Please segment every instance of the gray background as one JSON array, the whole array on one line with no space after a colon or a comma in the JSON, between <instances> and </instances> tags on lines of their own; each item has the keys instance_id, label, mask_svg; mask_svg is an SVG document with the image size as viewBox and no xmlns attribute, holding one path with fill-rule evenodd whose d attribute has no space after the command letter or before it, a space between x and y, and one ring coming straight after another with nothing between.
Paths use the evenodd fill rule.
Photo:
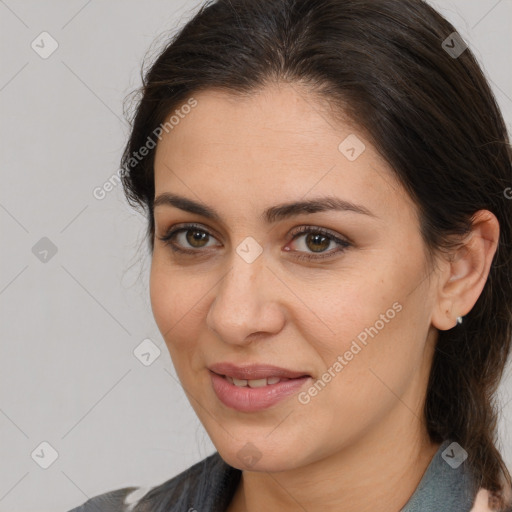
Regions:
<instances>
[{"instance_id":1,"label":"gray background","mask_svg":"<svg viewBox=\"0 0 512 512\"><path fill-rule=\"evenodd\" d=\"M143 237L145 221L126 204L120 186L114 187L101 201L92 194L116 173L129 126L123 119L123 98L140 84L139 67L147 50L157 51L164 39L182 25L195 11L199 1L70 0L58 1L0 0L0 119L1 163L0 214L1 242L0 299L1 352L0 365L0 512L66 511L94 495L128 485L156 486L215 450L193 412L177 380L165 345L152 318L148 292L149 259ZM452 22L477 55L490 81L509 126L512 119L512 75L509 56L512 45L512 0L453 0L432 3ZM512 379L510 370L500 389L501 404L500 441L507 463L512 466ZM159 357L147 367L132 352L146 338L162 351ZM34 39L40 53L51 49L51 40L38 37L45 30L58 42L58 49L45 60L30 46ZM47 442L57 451L57 459L45 470L39 465L51 462L51 450L41 443Z\"/></svg>"}]
</instances>

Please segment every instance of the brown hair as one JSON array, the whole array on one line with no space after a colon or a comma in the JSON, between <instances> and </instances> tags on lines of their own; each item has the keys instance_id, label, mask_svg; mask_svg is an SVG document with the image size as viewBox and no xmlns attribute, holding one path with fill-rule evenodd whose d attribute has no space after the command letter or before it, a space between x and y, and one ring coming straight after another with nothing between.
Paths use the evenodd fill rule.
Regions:
<instances>
[{"instance_id":1,"label":"brown hair","mask_svg":"<svg viewBox=\"0 0 512 512\"><path fill-rule=\"evenodd\" d=\"M455 57L442 44L456 29L423 0L220 0L203 5L192 19L174 36L143 77L143 84L132 121L133 128L122 159L122 181L128 201L135 207L142 207L148 217L147 236L152 253L154 245L154 148L142 159L133 159L175 108L199 91L213 88L246 96L273 81L299 82L337 107L336 111L352 120L363 129L418 206L423 237L429 256L454 247L456 236L470 232L473 213L485 208L495 214L500 224L500 239L484 290L461 326L439 333L428 387L424 413L429 435L433 441L456 440L468 453L468 461L477 483L493 493L502 511L507 507L502 491L512 480L497 447L497 411L494 399L510 350L512 334L512 201L504 194L512 184L512 154L505 125L494 96L470 48Z\"/></svg>"}]
</instances>

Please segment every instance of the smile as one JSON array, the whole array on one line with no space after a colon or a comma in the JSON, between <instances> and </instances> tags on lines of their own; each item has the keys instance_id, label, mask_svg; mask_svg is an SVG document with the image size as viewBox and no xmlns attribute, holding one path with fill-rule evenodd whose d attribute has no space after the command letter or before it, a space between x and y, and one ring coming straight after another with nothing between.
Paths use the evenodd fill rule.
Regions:
<instances>
[{"instance_id":1,"label":"smile","mask_svg":"<svg viewBox=\"0 0 512 512\"><path fill-rule=\"evenodd\" d=\"M247 413L256 412L272 407L287 398L299 392L311 379L310 375L293 378L288 378L272 377L257 379L240 379L215 373L210 370L211 381L213 390L219 401L228 408Z\"/></svg>"}]
</instances>

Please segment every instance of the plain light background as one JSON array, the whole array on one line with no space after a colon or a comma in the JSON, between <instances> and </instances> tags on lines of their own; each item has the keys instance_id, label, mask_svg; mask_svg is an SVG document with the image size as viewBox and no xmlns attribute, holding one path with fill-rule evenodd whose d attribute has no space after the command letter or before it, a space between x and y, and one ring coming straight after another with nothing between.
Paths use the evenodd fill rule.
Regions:
<instances>
[{"instance_id":1,"label":"plain light background","mask_svg":"<svg viewBox=\"0 0 512 512\"><path fill-rule=\"evenodd\" d=\"M0 0L0 130L1 152L0 220L1 234L0 297L1 356L0 363L0 512L64 512L100 493L130 485L152 486L167 480L215 450L191 408L177 380L167 349L153 320L148 293L149 260L144 239L145 220L127 206L120 185L99 200L92 193L116 174L129 127L123 118L123 99L140 84L140 65L150 47L154 53L195 12L200 2L180 0L121 1L73 0L60 1ZM445 0L432 3L454 24L482 64L509 126L512 119L512 75L509 56L512 45L512 0ZM508 465L512 467L512 379L510 370L499 391L502 408L500 431L501 448ZM149 367L134 356L135 347L149 338L162 352ZM47 58L40 57L56 43L59 47ZM40 467L56 458L48 468Z\"/></svg>"}]
</instances>

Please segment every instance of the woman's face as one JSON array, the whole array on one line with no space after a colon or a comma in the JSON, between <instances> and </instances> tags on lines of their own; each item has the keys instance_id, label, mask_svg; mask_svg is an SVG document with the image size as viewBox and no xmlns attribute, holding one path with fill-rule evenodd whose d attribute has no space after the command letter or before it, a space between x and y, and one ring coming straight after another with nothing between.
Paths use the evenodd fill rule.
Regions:
<instances>
[{"instance_id":1,"label":"woman's face","mask_svg":"<svg viewBox=\"0 0 512 512\"><path fill-rule=\"evenodd\" d=\"M435 300L415 207L370 143L356 127L337 122L299 85L279 85L242 99L210 90L194 95L196 106L182 109L172 130L164 132L155 156L155 240L150 282L152 309L182 384L193 407L223 459L237 468L273 471L295 468L323 459L372 436L398 436L418 426L435 337L431 316ZM183 201L179 206L167 194L178 196L207 210L191 212ZM238 387L233 380L215 374L246 376L250 386ZM317 200L324 208L293 208L288 205ZM270 366L294 372L293 379L272 383L283 373ZM160 237L193 223L165 243ZM246 367L254 365L263 367L250 373ZM173 247L189 252L175 252Z\"/></svg>"}]
</instances>

